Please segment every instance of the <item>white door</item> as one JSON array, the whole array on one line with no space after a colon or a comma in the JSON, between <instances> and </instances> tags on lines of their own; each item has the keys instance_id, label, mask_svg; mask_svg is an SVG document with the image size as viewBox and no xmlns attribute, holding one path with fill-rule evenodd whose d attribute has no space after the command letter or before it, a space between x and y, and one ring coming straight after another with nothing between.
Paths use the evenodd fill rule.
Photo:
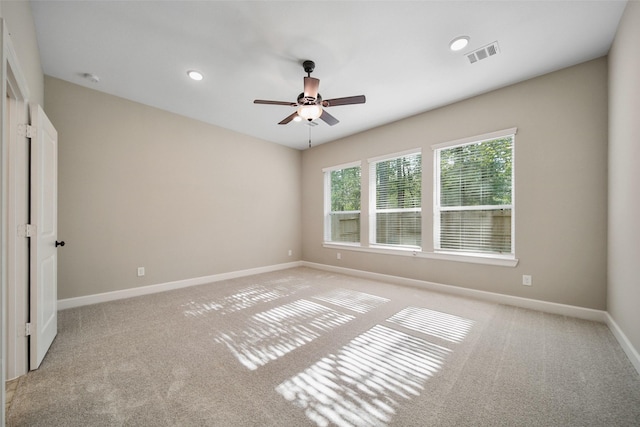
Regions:
<instances>
[{"instance_id":1,"label":"white door","mask_svg":"<svg viewBox=\"0 0 640 427\"><path fill-rule=\"evenodd\" d=\"M57 333L57 249L59 244L57 240L57 132L39 105L30 105L31 124L36 133L31 138L31 208L30 277L30 370L38 369Z\"/></svg>"}]
</instances>

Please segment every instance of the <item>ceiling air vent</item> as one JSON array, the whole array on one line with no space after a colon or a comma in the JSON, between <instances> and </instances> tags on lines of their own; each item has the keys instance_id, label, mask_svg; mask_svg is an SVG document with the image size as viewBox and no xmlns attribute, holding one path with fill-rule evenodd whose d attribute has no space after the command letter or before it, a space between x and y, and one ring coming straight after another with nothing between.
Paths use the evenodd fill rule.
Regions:
<instances>
[{"instance_id":1,"label":"ceiling air vent","mask_svg":"<svg viewBox=\"0 0 640 427\"><path fill-rule=\"evenodd\" d=\"M490 44L470 53L466 55L469 60L472 64L479 61L495 55L500 53L497 41Z\"/></svg>"}]
</instances>

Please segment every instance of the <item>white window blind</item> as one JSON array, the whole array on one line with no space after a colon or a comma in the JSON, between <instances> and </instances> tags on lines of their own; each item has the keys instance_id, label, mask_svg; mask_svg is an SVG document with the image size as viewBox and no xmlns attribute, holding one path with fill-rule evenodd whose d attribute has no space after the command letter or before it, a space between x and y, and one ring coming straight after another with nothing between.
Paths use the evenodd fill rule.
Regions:
<instances>
[{"instance_id":1,"label":"white window blind","mask_svg":"<svg viewBox=\"0 0 640 427\"><path fill-rule=\"evenodd\" d=\"M417 247L421 246L421 153L415 152L388 158L370 161L370 186L370 242L374 244Z\"/></svg>"},{"instance_id":2,"label":"white window blind","mask_svg":"<svg viewBox=\"0 0 640 427\"><path fill-rule=\"evenodd\" d=\"M435 149L436 192L434 215L434 247L439 250L491 254L513 254L513 148L515 129L511 129L512 133L499 136L492 135L492 139L469 142L449 147Z\"/></svg>"},{"instance_id":3,"label":"white window blind","mask_svg":"<svg viewBox=\"0 0 640 427\"><path fill-rule=\"evenodd\" d=\"M361 168L359 164L357 166L349 165L325 170L325 241L336 242L360 243L360 230Z\"/></svg>"}]
</instances>

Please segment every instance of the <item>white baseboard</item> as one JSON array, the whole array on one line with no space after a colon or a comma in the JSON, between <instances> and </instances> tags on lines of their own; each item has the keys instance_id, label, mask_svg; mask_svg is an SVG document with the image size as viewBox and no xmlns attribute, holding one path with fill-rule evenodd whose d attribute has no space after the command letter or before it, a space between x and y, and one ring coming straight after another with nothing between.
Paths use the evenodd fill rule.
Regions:
<instances>
[{"instance_id":1,"label":"white baseboard","mask_svg":"<svg viewBox=\"0 0 640 427\"><path fill-rule=\"evenodd\" d=\"M491 302L509 305L588 320L600 322L607 325L636 370L640 375L640 355L633 345L608 312L604 311L519 297L512 296L442 284L375 273L364 271L302 261L302 265L307 267L376 280L402 285L410 286L462 296L479 299Z\"/></svg>"},{"instance_id":2,"label":"white baseboard","mask_svg":"<svg viewBox=\"0 0 640 427\"><path fill-rule=\"evenodd\" d=\"M293 262L237 271L181 280L158 284L84 296L58 300L58 310L62 310L77 307L145 295L215 282L225 280L253 275L297 267L302 265L301 261Z\"/></svg>"},{"instance_id":3,"label":"white baseboard","mask_svg":"<svg viewBox=\"0 0 640 427\"><path fill-rule=\"evenodd\" d=\"M640 355L610 315L605 311L543 301L466 288L414 279L405 278L353 269L303 261L288 263L237 271L134 288L73 298L58 300L58 309L60 310L155 293L236 278L292 268L303 266L328 271L401 285L414 287L483 300L496 303L509 305L588 320L606 323L635 368L640 374Z\"/></svg>"},{"instance_id":4,"label":"white baseboard","mask_svg":"<svg viewBox=\"0 0 640 427\"><path fill-rule=\"evenodd\" d=\"M405 278L334 266L303 261L302 266L375 280L384 281L395 284L409 286L467 297L530 309L588 320L606 323L606 311L549 302L466 288L414 279Z\"/></svg>"},{"instance_id":5,"label":"white baseboard","mask_svg":"<svg viewBox=\"0 0 640 427\"><path fill-rule=\"evenodd\" d=\"M640 355L624 333L620 328L615 321L607 311L606 316L606 322L609 328L621 346L623 350L633 365L640 375Z\"/></svg>"}]
</instances>

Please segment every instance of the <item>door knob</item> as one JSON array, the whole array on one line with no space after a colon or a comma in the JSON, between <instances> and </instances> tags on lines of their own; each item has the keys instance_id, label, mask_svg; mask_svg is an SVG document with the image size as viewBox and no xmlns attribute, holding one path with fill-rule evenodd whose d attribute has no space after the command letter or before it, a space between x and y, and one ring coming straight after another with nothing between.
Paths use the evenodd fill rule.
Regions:
<instances>
[{"instance_id":1,"label":"door knob","mask_svg":"<svg viewBox=\"0 0 640 427\"><path fill-rule=\"evenodd\" d=\"M55 243L55 247L61 246L65 246L65 242L63 241L56 241Z\"/></svg>"}]
</instances>

